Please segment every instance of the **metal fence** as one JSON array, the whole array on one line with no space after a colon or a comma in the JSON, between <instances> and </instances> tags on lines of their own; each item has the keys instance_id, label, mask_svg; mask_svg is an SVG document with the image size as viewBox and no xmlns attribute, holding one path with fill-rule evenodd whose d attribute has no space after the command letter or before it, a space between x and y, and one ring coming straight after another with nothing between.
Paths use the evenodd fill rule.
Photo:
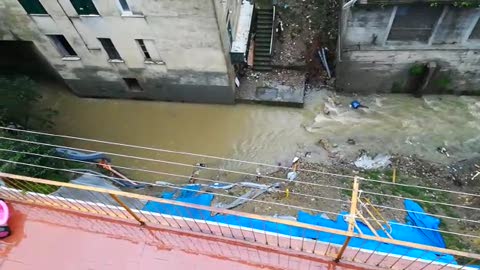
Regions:
<instances>
[{"instance_id":1,"label":"metal fence","mask_svg":"<svg viewBox=\"0 0 480 270\"><path fill-rule=\"evenodd\" d=\"M351 200L350 214L347 218L349 226L347 230L341 230L317 226L290 220L204 206L159 198L150 196L127 192L79 185L10 174L0 173L0 178L4 180L7 185L0 187L0 196L8 200L83 213L103 218L107 218L135 223L141 226L152 228L168 228L228 238L302 253L308 255L339 262L352 262L366 266L394 269L474 269L469 266L474 264L480 260L480 255L466 252L423 245L397 240L390 238L356 232L357 220L363 221L369 218L361 216L357 210L357 206L362 202L358 199L359 182L355 180ZM237 219L246 218L252 222L261 223L265 226L274 224L277 228L286 226L299 229L304 232L303 236L297 237L270 230L261 230L248 225L242 226L213 221L206 215L227 215ZM161 214L142 210L146 202L158 202L175 209L181 207L187 211L195 211L202 214L204 218L188 218L180 213ZM378 244L376 248L353 247L348 244L355 239L365 242L374 241ZM382 245L391 245L392 249L399 246L405 248L405 253L401 255L377 250ZM334 243L331 238L335 236L339 236L344 238L343 244ZM437 253L437 258L424 259L423 253ZM306 232L316 232L320 237L307 237ZM445 261L443 255L452 255L452 261ZM81 200L76 196L69 196L74 193L81 194ZM374 219L374 223L381 223L382 219ZM375 210L371 210L371 216L375 215ZM412 254L413 250L420 251Z\"/></svg>"}]
</instances>

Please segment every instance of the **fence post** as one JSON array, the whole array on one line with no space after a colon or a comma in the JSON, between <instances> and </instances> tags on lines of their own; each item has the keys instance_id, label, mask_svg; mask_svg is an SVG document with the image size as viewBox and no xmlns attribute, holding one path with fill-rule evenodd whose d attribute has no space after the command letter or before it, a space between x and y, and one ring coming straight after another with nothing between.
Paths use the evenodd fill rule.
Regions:
<instances>
[{"instance_id":1,"label":"fence post","mask_svg":"<svg viewBox=\"0 0 480 270\"><path fill-rule=\"evenodd\" d=\"M349 235L342 246L337 255L334 261L338 263L342 257L354 233L354 231L356 220L355 220L357 209L358 200L359 184L358 177L356 176L355 175L354 180L352 193L350 213L348 220L349 225L348 226L348 231Z\"/></svg>"},{"instance_id":2,"label":"fence post","mask_svg":"<svg viewBox=\"0 0 480 270\"><path fill-rule=\"evenodd\" d=\"M113 194L109 194L115 201L127 211L130 215L134 217L134 219L138 221L142 227L146 223L140 219L125 203L121 200L120 199L117 195Z\"/></svg>"}]
</instances>

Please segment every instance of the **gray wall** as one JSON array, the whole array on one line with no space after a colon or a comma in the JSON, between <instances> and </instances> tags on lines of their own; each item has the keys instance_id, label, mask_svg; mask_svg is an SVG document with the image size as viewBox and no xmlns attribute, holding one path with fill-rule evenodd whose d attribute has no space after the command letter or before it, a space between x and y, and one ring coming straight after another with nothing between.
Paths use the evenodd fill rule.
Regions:
<instances>
[{"instance_id":1,"label":"gray wall","mask_svg":"<svg viewBox=\"0 0 480 270\"><path fill-rule=\"evenodd\" d=\"M221 5L215 0L127 0L135 16L122 16L116 0L92 0L101 16L79 16L71 4L69 0L40 0L49 15L28 15L17 0L0 0L0 40L19 40L32 41L76 94L83 96L96 97L132 98L177 101L216 103L234 103L233 70L227 57L230 44L226 44L225 32L227 12L231 10L230 18L235 31L238 7L242 2L238 0L223 1ZM78 54L79 59L63 59L46 35L63 34ZM117 63L108 62L108 57L97 38L110 38L124 61ZM153 54L158 61L151 63L145 62L141 51L134 39L145 39L154 40ZM130 92L122 78L137 78L144 92Z\"/></svg>"},{"instance_id":2,"label":"gray wall","mask_svg":"<svg viewBox=\"0 0 480 270\"><path fill-rule=\"evenodd\" d=\"M413 40L405 34L405 40L391 40L388 35L392 29L397 11L402 9L394 6L360 6L343 11L341 18L341 28L338 52L337 71L337 87L341 90L356 92L403 92L408 90L412 77L410 70L413 66L433 61L437 63L437 69L425 93L457 93L480 94L480 40L468 38L477 22L480 15L479 9L472 9L455 8L451 6L440 6L435 19L427 41ZM407 22L414 26L426 21L427 13L413 17L411 22ZM397 37L403 38L403 34L397 32Z\"/></svg>"}]
</instances>

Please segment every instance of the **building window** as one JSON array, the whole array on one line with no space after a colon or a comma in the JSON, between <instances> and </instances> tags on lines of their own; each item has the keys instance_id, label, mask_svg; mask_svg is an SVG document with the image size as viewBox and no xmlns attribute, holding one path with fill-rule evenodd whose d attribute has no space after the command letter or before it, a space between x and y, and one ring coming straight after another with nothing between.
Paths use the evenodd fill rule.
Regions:
<instances>
[{"instance_id":1,"label":"building window","mask_svg":"<svg viewBox=\"0 0 480 270\"><path fill-rule=\"evenodd\" d=\"M134 92L143 92L143 88L140 85L137 79L133 78L123 78L123 79L127 85L129 91Z\"/></svg>"},{"instance_id":2,"label":"building window","mask_svg":"<svg viewBox=\"0 0 480 270\"><path fill-rule=\"evenodd\" d=\"M39 0L19 0L20 5L21 4L28 14L36 15L39 14L48 14Z\"/></svg>"},{"instance_id":3,"label":"building window","mask_svg":"<svg viewBox=\"0 0 480 270\"><path fill-rule=\"evenodd\" d=\"M70 0L73 6L79 15L99 15L99 14L95 6L92 1L93 0Z\"/></svg>"},{"instance_id":4,"label":"building window","mask_svg":"<svg viewBox=\"0 0 480 270\"><path fill-rule=\"evenodd\" d=\"M74 50L66 39L63 35L48 35L48 36L54 44L56 47L58 51L62 56L63 57L78 57L77 53Z\"/></svg>"},{"instance_id":5,"label":"building window","mask_svg":"<svg viewBox=\"0 0 480 270\"><path fill-rule=\"evenodd\" d=\"M228 20L227 27L228 37L229 35L230 47L233 42L233 38L232 27L230 20Z\"/></svg>"},{"instance_id":6,"label":"building window","mask_svg":"<svg viewBox=\"0 0 480 270\"><path fill-rule=\"evenodd\" d=\"M106 38L98 38L98 39L102 45L107 54L108 54L109 60L122 60L122 59L119 54L111 40L112 39Z\"/></svg>"},{"instance_id":7,"label":"building window","mask_svg":"<svg viewBox=\"0 0 480 270\"><path fill-rule=\"evenodd\" d=\"M145 61L145 63L158 64L165 64L161 59L161 58L156 48L154 40L146 39L136 39L136 41L143 56Z\"/></svg>"},{"instance_id":8,"label":"building window","mask_svg":"<svg viewBox=\"0 0 480 270\"><path fill-rule=\"evenodd\" d=\"M442 13L443 7L417 6L398 6L395 16L388 38L389 41L414 41L427 43L430 37L434 27Z\"/></svg>"},{"instance_id":9,"label":"building window","mask_svg":"<svg viewBox=\"0 0 480 270\"><path fill-rule=\"evenodd\" d=\"M144 56L146 62L147 61L153 61L152 57L147 48L144 40L142 39L138 39L136 40Z\"/></svg>"},{"instance_id":10,"label":"building window","mask_svg":"<svg viewBox=\"0 0 480 270\"><path fill-rule=\"evenodd\" d=\"M476 24L469 37L469 39L480 40L480 19L479 19Z\"/></svg>"},{"instance_id":11,"label":"building window","mask_svg":"<svg viewBox=\"0 0 480 270\"><path fill-rule=\"evenodd\" d=\"M118 0L119 6L121 10L123 16L124 15L131 15L133 14L128 4L127 0Z\"/></svg>"}]
</instances>

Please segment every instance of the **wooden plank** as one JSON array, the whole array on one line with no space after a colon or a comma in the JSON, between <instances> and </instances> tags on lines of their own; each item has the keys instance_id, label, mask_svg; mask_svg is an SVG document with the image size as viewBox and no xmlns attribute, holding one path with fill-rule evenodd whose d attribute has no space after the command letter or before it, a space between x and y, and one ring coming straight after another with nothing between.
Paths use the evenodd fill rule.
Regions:
<instances>
[{"instance_id":1,"label":"wooden plank","mask_svg":"<svg viewBox=\"0 0 480 270\"><path fill-rule=\"evenodd\" d=\"M353 186L351 203L349 220L348 221L348 232L353 234L354 233L354 229L356 225L356 219L358 202L359 184L358 177L355 177L354 180ZM343 255L352 237L348 236L338 253L335 259L336 262L339 262Z\"/></svg>"}]
</instances>

